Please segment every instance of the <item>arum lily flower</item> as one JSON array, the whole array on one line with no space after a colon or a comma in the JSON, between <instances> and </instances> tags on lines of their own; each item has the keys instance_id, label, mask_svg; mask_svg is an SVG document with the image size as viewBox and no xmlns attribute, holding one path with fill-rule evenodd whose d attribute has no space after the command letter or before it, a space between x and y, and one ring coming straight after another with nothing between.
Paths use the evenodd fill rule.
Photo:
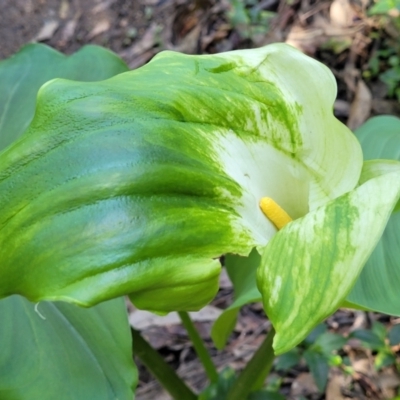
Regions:
<instances>
[{"instance_id":1,"label":"arum lily flower","mask_svg":"<svg viewBox=\"0 0 400 400\"><path fill-rule=\"evenodd\" d=\"M33 300L63 300L86 306L128 293L136 307L162 312L198 309L211 300L217 291L220 269L219 256L229 253L247 255L256 247L262 257L257 280L267 313L277 331L274 346L278 354L299 343L313 326L336 309L350 290L382 232L399 195L399 168L396 163L374 162L363 166L360 146L351 132L331 114L336 91L334 78L327 68L287 45L277 44L258 49L231 52L210 56L190 56L167 52L158 55L147 66L98 83L80 83L58 80L46 84L39 93L36 116L27 132L0 155L0 296L19 293ZM280 208L293 220L279 231L272 215ZM273 200L265 207L265 198Z\"/></svg>"}]
</instances>

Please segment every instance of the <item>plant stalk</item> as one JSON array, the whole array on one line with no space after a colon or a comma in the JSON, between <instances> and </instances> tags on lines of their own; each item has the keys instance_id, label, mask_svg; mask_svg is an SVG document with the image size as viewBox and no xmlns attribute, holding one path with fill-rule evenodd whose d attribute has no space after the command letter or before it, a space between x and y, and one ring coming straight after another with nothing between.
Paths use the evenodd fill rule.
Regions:
<instances>
[{"instance_id":1,"label":"plant stalk","mask_svg":"<svg viewBox=\"0 0 400 400\"><path fill-rule=\"evenodd\" d=\"M137 330L132 329L133 347L133 352L148 369L151 373L169 393L175 400L195 400L198 398L169 365L165 361L157 351L151 347L151 346L141 335Z\"/></svg>"},{"instance_id":2,"label":"plant stalk","mask_svg":"<svg viewBox=\"0 0 400 400\"><path fill-rule=\"evenodd\" d=\"M261 346L257 350L242 372L240 374L238 378L231 388L225 400L242 400L247 399L250 392L260 390L263 386L265 379L270 372L275 355L272 346L273 338L275 334L274 328L272 327Z\"/></svg>"},{"instance_id":3,"label":"plant stalk","mask_svg":"<svg viewBox=\"0 0 400 400\"><path fill-rule=\"evenodd\" d=\"M216 383L218 380L218 373L215 366L205 345L191 319L187 312L178 312L179 316L180 317L185 328L186 329L191 340L194 348L202 364L209 379L212 383Z\"/></svg>"}]
</instances>

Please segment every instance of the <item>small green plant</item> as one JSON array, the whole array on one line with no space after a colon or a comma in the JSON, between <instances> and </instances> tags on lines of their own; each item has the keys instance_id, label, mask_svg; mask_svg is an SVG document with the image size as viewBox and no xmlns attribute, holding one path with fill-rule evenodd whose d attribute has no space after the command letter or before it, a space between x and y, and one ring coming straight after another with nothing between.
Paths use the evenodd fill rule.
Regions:
<instances>
[{"instance_id":1,"label":"small green plant","mask_svg":"<svg viewBox=\"0 0 400 400\"><path fill-rule=\"evenodd\" d=\"M377 50L368 62L368 69L363 74L365 78L373 78L377 77L387 85L387 96L391 98L396 97L400 102L400 61L399 52L400 48L396 47L384 48L386 49Z\"/></svg>"},{"instance_id":2,"label":"small green plant","mask_svg":"<svg viewBox=\"0 0 400 400\"><path fill-rule=\"evenodd\" d=\"M270 29L271 20L276 16L276 13L260 9L258 0L229 0L230 6L230 11L226 14L230 23L244 39L253 39L258 37L256 36L263 36L267 34Z\"/></svg>"},{"instance_id":3,"label":"small green plant","mask_svg":"<svg viewBox=\"0 0 400 400\"><path fill-rule=\"evenodd\" d=\"M222 395L226 400L263 399L279 395L263 387L276 355L293 350L321 321L343 305L399 314L397 257L387 264L385 256L399 251L387 228L398 230L397 203L400 196L400 162L377 145L373 159L364 162L361 146L355 136L331 114L336 92L335 78L326 67L289 46L277 43L263 48L205 56L191 56L164 51L145 66L132 72L114 53L92 46L68 58L42 45L30 45L0 64L0 288L2 321L0 335L0 397L16 399L131 399L138 377L130 355L130 336L123 298L126 294L136 307L159 313L178 311L211 384L202 394L193 393L137 331L132 330L133 352L176 399L211 399ZM216 346L222 348L233 329L241 305L260 300L273 326L245 368L233 379L232 371L218 372L187 312L199 309L211 301L218 289L222 255L234 286L235 301L217 320L211 333ZM326 333L305 349L303 355L316 375L318 364L335 361L327 351L336 348L338 339ZM375 140L365 126L357 134L364 148ZM375 256L374 248L383 242L386 247ZM321 376L320 388L326 383Z\"/></svg>"},{"instance_id":4,"label":"small green plant","mask_svg":"<svg viewBox=\"0 0 400 400\"><path fill-rule=\"evenodd\" d=\"M385 83L387 87L387 96L390 98L396 98L400 101L400 48L397 37L400 32L400 21L399 17L400 9L400 2L397 0L382 0L375 3L369 10L369 14L377 19L377 25L381 27L378 31L371 34L371 38L378 41L380 47L374 51L369 61L366 69L363 73L364 78L369 79L378 77L381 81ZM393 38L389 37L382 32L390 25L393 30L399 32Z\"/></svg>"},{"instance_id":5,"label":"small green plant","mask_svg":"<svg viewBox=\"0 0 400 400\"><path fill-rule=\"evenodd\" d=\"M400 372L400 366L392 349L392 347L400 344L400 325L394 325L388 332L384 325L378 322L374 322L372 326L371 330L362 329L354 331L350 336L358 339L362 342L364 346L376 352L374 364L376 370L380 370L391 365L395 365Z\"/></svg>"},{"instance_id":6,"label":"small green plant","mask_svg":"<svg viewBox=\"0 0 400 400\"><path fill-rule=\"evenodd\" d=\"M326 324L320 324L314 329L302 343L302 344L279 357L275 367L277 370L286 371L300 363L302 358L309 368L311 373L320 392L324 392L328 379L329 370L330 366L335 366L342 365L343 361L337 353L346 343L347 339L340 335L327 331Z\"/></svg>"},{"instance_id":7,"label":"small green plant","mask_svg":"<svg viewBox=\"0 0 400 400\"><path fill-rule=\"evenodd\" d=\"M300 364L303 360L308 367L320 392L324 392L328 379L329 370L331 366L339 367L348 374L353 374L354 372L347 359L342 357L337 353L345 346L349 339L355 338L361 341L362 345L366 348L370 349L375 352L374 363L375 367L378 371L385 367L394 366L400 371L400 366L395 353L392 347L400 345L400 325L395 325L388 330L384 325L378 322L373 322L371 329L359 329L352 332L347 337L327 331L327 326L323 324L318 325L299 346L292 349L288 352L278 357L275 366L276 371L287 372L292 368Z\"/></svg>"},{"instance_id":8,"label":"small green plant","mask_svg":"<svg viewBox=\"0 0 400 400\"><path fill-rule=\"evenodd\" d=\"M394 11L396 16L400 10L400 1L398 0L376 0L375 2L369 10L369 14L372 15L386 15L390 16L391 12L392 14Z\"/></svg>"}]
</instances>

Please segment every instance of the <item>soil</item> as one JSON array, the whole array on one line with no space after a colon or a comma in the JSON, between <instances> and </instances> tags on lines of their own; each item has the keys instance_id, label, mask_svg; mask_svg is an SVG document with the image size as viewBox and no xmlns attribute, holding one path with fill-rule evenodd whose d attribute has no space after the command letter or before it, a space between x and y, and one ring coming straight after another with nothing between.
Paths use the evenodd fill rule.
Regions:
<instances>
[{"instance_id":1,"label":"soil","mask_svg":"<svg viewBox=\"0 0 400 400\"><path fill-rule=\"evenodd\" d=\"M122 56L131 68L137 68L149 61L157 52L167 49L193 54L214 53L241 48L255 47L278 41L286 41L324 63L333 71L338 83L338 99L335 104L335 115L355 130L372 115L381 114L400 115L399 101L390 97L386 86L379 80L379 74L371 75L371 60L377 59L381 65L386 62L376 57L380 49L394 47L399 33L388 20L382 26L382 21L368 15L367 8L369 2L364 0L290 0L255 0L251 1L211 0L0 0L0 60L11 56L23 45L32 41L41 41L69 55L88 43L105 46ZM355 341L342 350L342 356L350 358L356 372L349 375L339 368L332 368L326 393L319 393L305 364L301 363L284 374L275 371L273 375L282 381L281 392L288 399L358 399L388 399L395 396L400 384L400 379L394 367L385 368L378 373L373 366L375 354ZM142 329L142 333L196 390L204 389L207 380L181 324L157 321ZM228 366L240 371L271 327L258 303L243 308L239 321L226 349L219 352L207 341L211 353L220 370ZM400 321L378 314L340 310L327 321L330 331L347 335L358 327L370 328L372 321L380 321L389 327ZM137 400L170 399L140 364L140 382L137 395ZM226 280L212 306L225 309L232 300L232 287ZM208 319L195 322L201 333L207 339L214 317L211 313ZM393 348L394 353L400 363L399 348ZM238 3L247 4L247 8L240 9ZM139 311L130 308L131 316ZM252 22L249 10L253 12Z\"/></svg>"}]
</instances>

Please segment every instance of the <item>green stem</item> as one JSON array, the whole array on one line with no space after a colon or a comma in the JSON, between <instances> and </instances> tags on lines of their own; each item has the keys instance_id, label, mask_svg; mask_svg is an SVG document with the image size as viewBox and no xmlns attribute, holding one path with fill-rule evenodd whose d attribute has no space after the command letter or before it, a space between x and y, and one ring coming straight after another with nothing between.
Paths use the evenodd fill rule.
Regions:
<instances>
[{"instance_id":1,"label":"green stem","mask_svg":"<svg viewBox=\"0 0 400 400\"><path fill-rule=\"evenodd\" d=\"M257 350L242 372L240 374L238 378L228 393L226 400L246 400L250 392L261 389L263 386L265 380L271 369L274 358L275 358L272 346L273 339L275 332L272 327L261 346Z\"/></svg>"},{"instance_id":2,"label":"green stem","mask_svg":"<svg viewBox=\"0 0 400 400\"><path fill-rule=\"evenodd\" d=\"M133 352L169 393L175 400L196 400L197 397L175 372L165 361L157 351L151 347L151 346L141 335L137 330L132 329L133 347Z\"/></svg>"},{"instance_id":3,"label":"green stem","mask_svg":"<svg viewBox=\"0 0 400 400\"><path fill-rule=\"evenodd\" d=\"M191 340L194 348L199 358L203 365L207 375L210 381L214 383L218 381L218 373L207 349L197 330L194 325L187 312L178 312L179 316L180 317L185 328L186 329Z\"/></svg>"}]
</instances>

